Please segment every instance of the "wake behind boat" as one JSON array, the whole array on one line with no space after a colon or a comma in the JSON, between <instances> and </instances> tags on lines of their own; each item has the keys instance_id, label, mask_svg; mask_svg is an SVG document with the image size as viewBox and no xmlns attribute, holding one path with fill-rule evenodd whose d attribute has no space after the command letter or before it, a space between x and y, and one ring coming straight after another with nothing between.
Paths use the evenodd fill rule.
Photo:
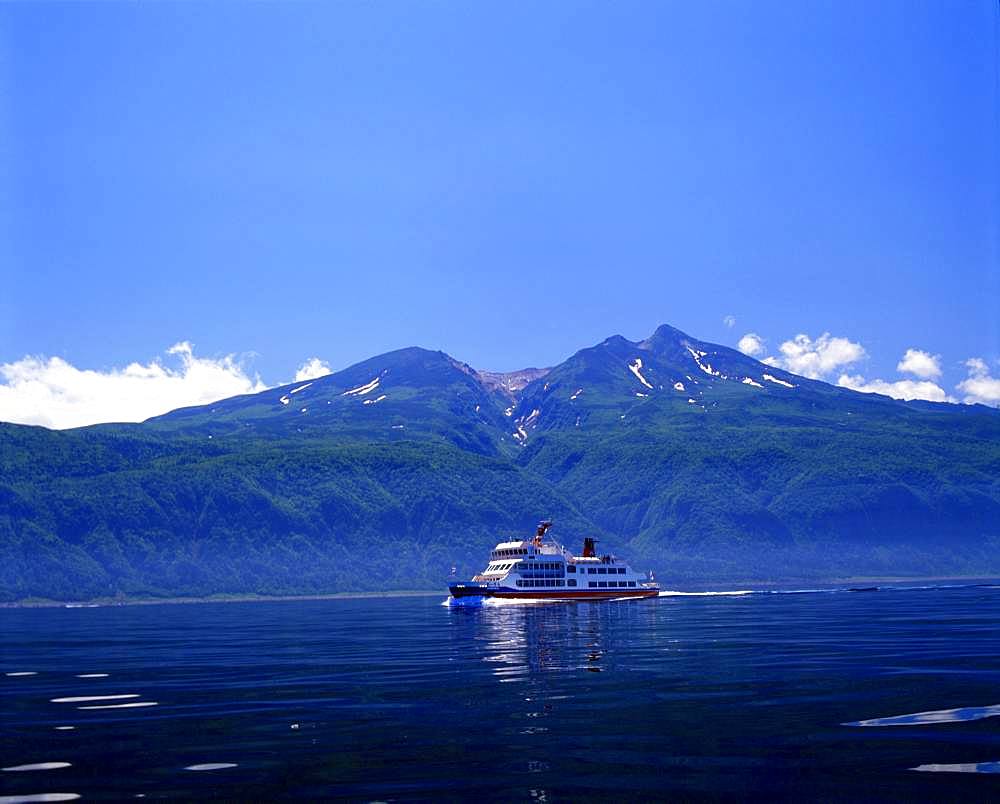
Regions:
<instances>
[{"instance_id":1,"label":"wake behind boat","mask_svg":"<svg viewBox=\"0 0 1000 804\"><path fill-rule=\"evenodd\" d=\"M539 524L534 538L529 541L499 542L491 553L487 567L468 581L451 582L448 589L454 598L478 596L519 599L582 600L655 597L660 591L658 584L631 569L624 561L613 555L596 556L594 538L584 538L583 555L577 556L557 542L543 539L552 523L546 520Z\"/></svg>"}]
</instances>

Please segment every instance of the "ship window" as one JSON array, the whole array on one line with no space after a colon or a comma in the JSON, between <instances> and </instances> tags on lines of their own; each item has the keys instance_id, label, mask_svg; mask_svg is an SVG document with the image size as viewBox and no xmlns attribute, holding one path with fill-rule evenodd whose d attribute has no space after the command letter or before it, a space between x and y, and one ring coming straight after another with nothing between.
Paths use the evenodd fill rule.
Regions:
<instances>
[{"instance_id":1,"label":"ship window","mask_svg":"<svg viewBox=\"0 0 1000 804\"><path fill-rule=\"evenodd\" d=\"M570 573L575 573L576 571L576 566L574 565L569 565L566 567L566 571Z\"/></svg>"},{"instance_id":2,"label":"ship window","mask_svg":"<svg viewBox=\"0 0 1000 804\"><path fill-rule=\"evenodd\" d=\"M517 586L523 586L523 581L520 579L519 578L516 582Z\"/></svg>"},{"instance_id":3,"label":"ship window","mask_svg":"<svg viewBox=\"0 0 1000 804\"><path fill-rule=\"evenodd\" d=\"M605 581L602 581L598 582L599 587L604 588L608 587L607 586L607 582Z\"/></svg>"},{"instance_id":4,"label":"ship window","mask_svg":"<svg viewBox=\"0 0 1000 804\"><path fill-rule=\"evenodd\" d=\"M588 587L596 587L597 585L597 583L593 581L590 581L588 585L590 586Z\"/></svg>"},{"instance_id":5,"label":"ship window","mask_svg":"<svg viewBox=\"0 0 1000 804\"><path fill-rule=\"evenodd\" d=\"M634 587L636 586L636 582L634 581L630 581L628 582L627 582L629 587Z\"/></svg>"},{"instance_id":6,"label":"ship window","mask_svg":"<svg viewBox=\"0 0 1000 804\"><path fill-rule=\"evenodd\" d=\"M569 579L567 582L567 586L575 587L577 584L576 579Z\"/></svg>"},{"instance_id":7,"label":"ship window","mask_svg":"<svg viewBox=\"0 0 1000 804\"><path fill-rule=\"evenodd\" d=\"M557 580L556 582L555 580L555 585L560 587L564 585L564 582L561 580Z\"/></svg>"},{"instance_id":8,"label":"ship window","mask_svg":"<svg viewBox=\"0 0 1000 804\"><path fill-rule=\"evenodd\" d=\"M606 568L602 567L601 567L597 569L598 574L606 574L607 570Z\"/></svg>"},{"instance_id":9,"label":"ship window","mask_svg":"<svg viewBox=\"0 0 1000 804\"><path fill-rule=\"evenodd\" d=\"M618 573L621 574L625 574L626 570L626 568L625 567L622 567L618 568Z\"/></svg>"},{"instance_id":10,"label":"ship window","mask_svg":"<svg viewBox=\"0 0 1000 804\"><path fill-rule=\"evenodd\" d=\"M595 574L596 570L595 568L591 567L587 569L588 574Z\"/></svg>"},{"instance_id":11,"label":"ship window","mask_svg":"<svg viewBox=\"0 0 1000 804\"><path fill-rule=\"evenodd\" d=\"M627 582L625 581L618 581L618 586L621 587L625 587L627 586Z\"/></svg>"}]
</instances>

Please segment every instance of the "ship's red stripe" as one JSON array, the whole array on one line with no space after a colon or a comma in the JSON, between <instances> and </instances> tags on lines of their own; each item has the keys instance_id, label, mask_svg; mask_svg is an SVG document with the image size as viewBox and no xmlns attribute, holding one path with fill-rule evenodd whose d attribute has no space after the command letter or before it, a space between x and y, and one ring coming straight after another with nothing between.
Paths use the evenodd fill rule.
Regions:
<instances>
[{"instance_id":1,"label":"ship's red stripe","mask_svg":"<svg viewBox=\"0 0 1000 804\"><path fill-rule=\"evenodd\" d=\"M639 591L633 590L622 590L614 592L609 590L599 591L559 592L561 591L519 592L507 593L489 590L484 590L484 596L514 599L548 599L552 598L565 599L581 599L639 597L652 597L657 595L659 591L643 590Z\"/></svg>"}]
</instances>

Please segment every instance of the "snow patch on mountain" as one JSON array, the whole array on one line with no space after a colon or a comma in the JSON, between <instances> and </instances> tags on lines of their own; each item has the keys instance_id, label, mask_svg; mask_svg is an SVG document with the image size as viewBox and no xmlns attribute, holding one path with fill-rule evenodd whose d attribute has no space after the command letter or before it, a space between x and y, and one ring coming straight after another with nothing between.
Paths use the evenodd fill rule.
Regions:
<instances>
[{"instance_id":1,"label":"snow patch on mountain","mask_svg":"<svg viewBox=\"0 0 1000 804\"><path fill-rule=\"evenodd\" d=\"M712 368L711 364L706 361L703 364L702 360L707 354L706 352L693 349L691 346L686 346L687 350L692 356L699 368L708 375L719 377L723 379L728 379L718 371Z\"/></svg>"},{"instance_id":2,"label":"snow patch on mountain","mask_svg":"<svg viewBox=\"0 0 1000 804\"><path fill-rule=\"evenodd\" d=\"M652 389L653 387L641 373L642 366L642 362L641 358L636 357L633 363L630 363L628 367L632 374L646 387Z\"/></svg>"},{"instance_id":3,"label":"snow patch on mountain","mask_svg":"<svg viewBox=\"0 0 1000 804\"><path fill-rule=\"evenodd\" d=\"M742 381L743 384L747 384L759 388L763 388L763 385L755 381L749 377L744 377Z\"/></svg>"},{"instance_id":4,"label":"snow patch on mountain","mask_svg":"<svg viewBox=\"0 0 1000 804\"><path fill-rule=\"evenodd\" d=\"M344 392L341 396L360 396L365 395L376 389L379 385L380 381L380 377L377 377L365 384Z\"/></svg>"},{"instance_id":5,"label":"snow patch on mountain","mask_svg":"<svg viewBox=\"0 0 1000 804\"><path fill-rule=\"evenodd\" d=\"M685 387L683 383L679 381L674 383L673 388L678 391L682 391L681 392L685 391Z\"/></svg>"},{"instance_id":6,"label":"snow patch on mountain","mask_svg":"<svg viewBox=\"0 0 1000 804\"><path fill-rule=\"evenodd\" d=\"M364 400L363 405L372 405L377 403L387 398L387 394L383 394L376 398L368 399Z\"/></svg>"},{"instance_id":7,"label":"snow patch on mountain","mask_svg":"<svg viewBox=\"0 0 1000 804\"><path fill-rule=\"evenodd\" d=\"M793 388L797 386L790 383L773 376L774 375L766 374L763 374L763 379L789 388Z\"/></svg>"}]
</instances>

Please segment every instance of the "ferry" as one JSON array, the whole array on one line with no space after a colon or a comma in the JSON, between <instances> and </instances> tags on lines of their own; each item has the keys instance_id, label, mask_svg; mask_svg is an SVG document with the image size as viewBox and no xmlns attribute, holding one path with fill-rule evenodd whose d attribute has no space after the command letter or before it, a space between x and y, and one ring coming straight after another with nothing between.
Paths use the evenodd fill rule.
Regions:
<instances>
[{"instance_id":1,"label":"ferry","mask_svg":"<svg viewBox=\"0 0 1000 804\"><path fill-rule=\"evenodd\" d=\"M538 526L533 540L499 542L491 553L487 567L468 581L454 581L448 584L451 595L456 598L476 596L519 599L583 600L656 597L661 589L654 580L632 570L627 563L613 555L596 556L596 539L584 538L582 555L575 555L560 544L544 537L553 523L544 520Z\"/></svg>"}]
</instances>

